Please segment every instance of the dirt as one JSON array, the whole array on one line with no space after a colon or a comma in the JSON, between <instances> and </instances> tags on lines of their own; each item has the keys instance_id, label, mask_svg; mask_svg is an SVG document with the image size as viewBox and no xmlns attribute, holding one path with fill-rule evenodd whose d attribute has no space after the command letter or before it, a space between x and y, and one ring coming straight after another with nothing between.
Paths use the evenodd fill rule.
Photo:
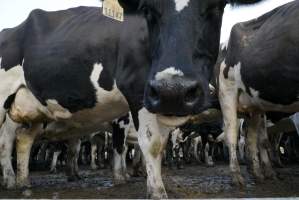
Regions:
<instances>
[{"instance_id":1,"label":"dirt","mask_svg":"<svg viewBox=\"0 0 299 200\"><path fill-rule=\"evenodd\" d=\"M246 171L245 167L242 165L242 172L246 180L246 187L241 189L231 186L232 181L229 175L228 165L219 164L215 167L210 167L190 165L181 170L175 169L169 169L163 168L163 178L169 198L227 198L250 197L299 197L299 165L288 166L284 168L277 169L279 180L267 180L263 183L256 184L252 177ZM142 177L132 177L128 183L120 185L114 185L113 183L111 170L107 169L103 170L91 171L92 170L81 170L82 180L71 183L67 182L66 177L62 171L57 174L50 174L47 172L32 172L31 175L32 188L25 190L8 190L0 189L0 198L50 198L54 199L63 198L75 199L94 198L146 198L146 180Z\"/></svg>"}]
</instances>

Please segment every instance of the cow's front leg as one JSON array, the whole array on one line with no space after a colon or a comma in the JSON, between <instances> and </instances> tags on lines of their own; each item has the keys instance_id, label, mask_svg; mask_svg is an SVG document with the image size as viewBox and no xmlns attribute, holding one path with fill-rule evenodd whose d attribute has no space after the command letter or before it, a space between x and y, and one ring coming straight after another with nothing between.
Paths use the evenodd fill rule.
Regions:
<instances>
[{"instance_id":1,"label":"cow's front leg","mask_svg":"<svg viewBox=\"0 0 299 200\"><path fill-rule=\"evenodd\" d=\"M59 155L63 152L61 151L54 151L52 160L51 162L50 173L56 173L57 171L57 162Z\"/></svg>"},{"instance_id":2,"label":"cow's front leg","mask_svg":"<svg viewBox=\"0 0 299 200\"><path fill-rule=\"evenodd\" d=\"M258 146L260 154L261 163L263 168L265 177L271 179L276 179L276 173L273 168L272 165L270 158L268 153L271 152L271 147L267 132L266 122L266 118L265 116L262 120L262 124L261 122L258 131Z\"/></svg>"},{"instance_id":3,"label":"cow's front leg","mask_svg":"<svg viewBox=\"0 0 299 200\"><path fill-rule=\"evenodd\" d=\"M96 143L92 141L91 144L91 159L90 166L92 170L94 170L98 169L98 166L96 165L97 151L97 145Z\"/></svg>"},{"instance_id":4,"label":"cow's front leg","mask_svg":"<svg viewBox=\"0 0 299 200\"><path fill-rule=\"evenodd\" d=\"M148 112L145 108L139 111L139 119L138 140L139 144L144 156L146 164L147 176L147 190L148 198L154 198L156 199L167 198L167 196L161 175L161 163L164 150L168 140L169 134L170 129L162 125L157 119L156 115Z\"/></svg>"},{"instance_id":5,"label":"cow's front leg","mask_svg":"<svg viewBox=\"0 0 299 200\"><path fill-rule=\"evenodd\" d=\"M17 129L19 125L15 123L10 119L8 115L7 115L4 123L0 130L0 163L2 168L3 176L3 186L7 188L8 189L15 187L15 174L12 165L11 161L12 151L13 146L16 134L16 129Z\"/></svg>"},{"instance_id":6,"label":"cow's front leg","mask_svg":"<svg viewBox=\"0 0 299 200\"><path fill-rule=\"evenodd\" d=\"M264 179L264 177L261 171L260 164L259 154L258 145L258 130L260 126L260 123L262 123L261 115L259 114L254 114L256 115L252 115L248 121L248 127L247 140L247 144L248 152L250 160L250 167L252 171L253 174L258 181L263 181Z\"/></svg>"},{"instance_id":7,"label":"cow's front leg","mask_svg":"<svg viewBox=\"0 0 299 200\"><path fill-rule=\"evenodd\" d=\"M76 138L68 141L67 156L67 168L66 174L68 178L68 181L76 181L81 179L80 175L79 174L78 160L80 151L81 144L81 140Z\"/></svg>"},{"instance_id":8,"label":"cow's front leg","mask_svg":"<svg viewBox=\"0 0 299 200\"><path fill-rule=\"evenodd\" d=\"M21 127L17 129L16 136L16 142L17 162L17 180L16 178L17 183L17 187L21 188L24 187L30 187L29 174L29 161L31 148L35 138L42 130L42 124L34 124L29 128L25 128Z\"/></svg>"},{"instance_id":9,"label":"cow's front leg","mask_svg":"<svg viewBox=\"0 0 299 200\"><path fill-rule=\"evenodd\" d=\"M237 148L238 134L237 111L237 90L234 79L231 74L227 77L224 77L224 70L226 66L223 62L221 65L219 80L219 99L221 107L223 113L224 127L224 132L226 139L226 144L229 149L230 168L232 175L233 183L239 186L244 186L244 180L240 172L240 168L237 157Z\"/></svg>"},{"instance_id":10,"label":"cow's front leg","mask_svg":"<svg viewBox=\"0 0 299 200\"><path fill-rule=\"evenodd\" d=\"M127 172L126 163L126 159L127 149L128 149L126 144L124 144L122 149L121 152L119 150L115 149L114 150L114 161L113 170L114 180L115 184L122 184L126 182L130 177L128 173Z\"/></svg>"}]
</instances>

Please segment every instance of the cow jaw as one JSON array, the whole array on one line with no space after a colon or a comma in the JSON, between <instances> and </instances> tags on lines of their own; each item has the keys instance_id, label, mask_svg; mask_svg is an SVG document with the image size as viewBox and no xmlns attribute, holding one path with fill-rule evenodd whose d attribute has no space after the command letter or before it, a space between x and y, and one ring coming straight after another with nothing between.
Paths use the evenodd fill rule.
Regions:
<instances>
[{"instance_id":1,"label":"cow jaw","mask_svg":"<svg viewBox=\"0 0 299 200\"><path fill-rule=\"evenodd\" d=\"M163 124L167 126L176 127L181 125L187 122L190 118L190 116L184 116L180 117L176 116L168 116L157 114L157 120Z\"/></svg>"}]
</instances>

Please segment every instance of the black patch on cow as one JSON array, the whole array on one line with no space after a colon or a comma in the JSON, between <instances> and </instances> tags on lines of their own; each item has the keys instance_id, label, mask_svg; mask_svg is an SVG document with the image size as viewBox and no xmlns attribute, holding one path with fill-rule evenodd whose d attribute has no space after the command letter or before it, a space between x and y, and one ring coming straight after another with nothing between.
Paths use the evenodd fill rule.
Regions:
<instances>
[{"instance_id":1,"label":"black patch on cow","mask_svg":"<svg viewBox=\"0 0 299 200\"><path fill-rule=\"evenodd\" d=\"M125 123L124 124L124 125L128 125L130 122L129 114L126 115L121 117L117 119L117 123L119 124L121 122Z\"/></svg>"},{"instance_id":2,"label":"black patch on cow","mask_svg":"<svg viewBox=\"0 0 299 200\"><path fill-rule=\"evenodd\" d=\"M6 115L5 115L2 123L5 123L6 119Z\"/></svg>"},{"instance_id":3,"label":"black patch on cow","mask_svg":"<svg viewBox=\"0 0 299 200\"><path fill-rule=\"evenodd\" d=\"M298 36L299 28L295 19L299 19L299 1L294 1L274 9L258 18L253 20L236 24L232 29L228 47L228 53L225 61L231 66L241 62L241 78L246 88L246 92L252 96L249 89L251 88L258 92L259 98L270 102L274 104L289 105L298 101L299 87L299 68L298 51L299 38Z\"/></svg>"},{"instance_id":4,"label":"black patch on cow","mask_svg":"<svg viewBox=\"0 0 299 200\"><path fill-rule=\"evenodd\" d=\"M13 103L14 99L15 99L16 93L12 94L11 95L7 97L6 101L5 101L3 106L5 109L9 109L10 108L12 103Z\"/></svg>"},{"instance_id":5,"label":"black patch on cow","mask_svg":"<svg viewBox=\"0 0 299 200\"><path fill-rule=\"evenodd\" d=\"M228 78L228 74L230 67L228 66L226 66L223 71L223 75L226 80Z\"/></svg>"},{"instance_id":6,"label":"black patch on cow","mask_svg":"<svg viewBox=\"0 0 299 200\"><path fill-rule=\"evenodd\" d=\"M114 81L112 77L109 72L105 69L103 69L100 75L98 82L100 87L107 91L111 91L113 89Z\"/></svg>"},{"instance_id":7,"label":"black patch on cow","mask_svg":"<svg viewBox=\"0 0 299 200\"><path fill-rule=\"evenodd\" d=\"M124 128L120 128L119 124L115 122L112 122L113 133L112 134L112 140L113 148L117 150L116 151L120 154L124 151L124 146L125 140L124 142L125 137Z\"/></svg>"}]
</instances>

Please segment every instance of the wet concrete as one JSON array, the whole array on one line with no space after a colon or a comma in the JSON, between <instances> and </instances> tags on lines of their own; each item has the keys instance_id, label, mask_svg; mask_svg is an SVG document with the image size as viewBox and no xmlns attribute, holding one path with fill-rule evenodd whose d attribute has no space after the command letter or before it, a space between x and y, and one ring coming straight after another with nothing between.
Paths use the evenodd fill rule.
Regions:
<instances>
[{"instance_id":1,"label":"wet concrete","mask_svg":"<svg viewBox=\"0 0 299 200\"><path fill-rule=\"evenodd\" d=\"M253 179L246 171L243 165L242 172L246 180L247 188L241 189L231 186L231 179L229 175L228 166L223 164L218 166L210 168L203 166L194 166L196 165L187 166L181 170L164 168L163 173L163 177L169 197L170 198L221 198L244 197L299 197L299 165L294 165L279 169L276 169L280 177L277 181L267 180L263 183L256 184ZM95 171L87 170L81 170L82 180L76 182L68 183L66 177L62 171L57 174L50 174L47 172L31 172L32 189L28 190L8 190L0 189L0 198L50 198L54 199L63 198L68 198L72 199L81 198L146 198L146 182L145 178L139 177L133 177L127 184L119 185L114 185L112 179L112 174L109 169Z\"/></svg>"}]
</instances>

